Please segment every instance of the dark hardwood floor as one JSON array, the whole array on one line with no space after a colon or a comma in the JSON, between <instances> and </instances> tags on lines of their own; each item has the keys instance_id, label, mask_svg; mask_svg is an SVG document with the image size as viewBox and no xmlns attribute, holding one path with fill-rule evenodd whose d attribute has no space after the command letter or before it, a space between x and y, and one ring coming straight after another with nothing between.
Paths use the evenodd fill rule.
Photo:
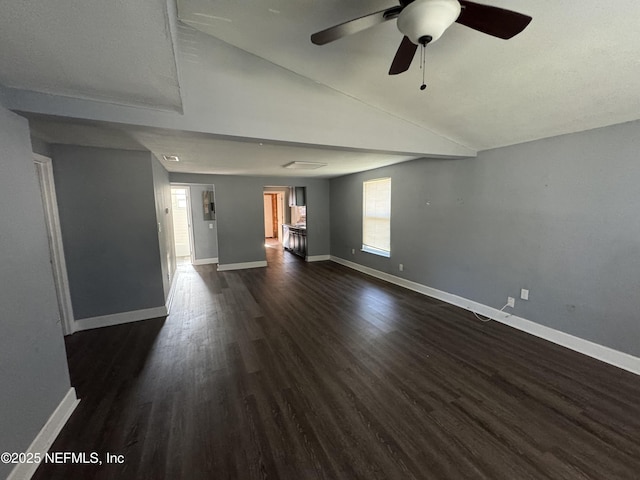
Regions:
<instances>
[{"instance_id":1,"label":"dark hardwood floor","mask_svg":"<svg viewBox=\"0 0 640 480\"><path fill-rule=\"evenodd\" d=\"M377 280L330 262L308 264L293 256L268 247L269 268L218 273L213 266L181 266L170 317L78 333L66 339L72 381L82 401L51 449L56 451L112 453L125 455L124 464L82 465L41 465L34 479L463 479L640 479L640 377L493 322L481 323L469 312Z\"/></svg>"}]
</instances>

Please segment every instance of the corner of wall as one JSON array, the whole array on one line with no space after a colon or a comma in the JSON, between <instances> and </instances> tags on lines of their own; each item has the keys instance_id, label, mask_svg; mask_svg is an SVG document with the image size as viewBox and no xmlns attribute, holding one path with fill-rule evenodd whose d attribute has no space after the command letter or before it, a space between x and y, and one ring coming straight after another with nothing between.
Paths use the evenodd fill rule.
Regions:
<instances>
[{"instance_id":1,"label":"corner of wall","mask_svg":"<svg viewBox=\"0 0 640 480\"><path fill-rule=\"evenodd\" d=\"M172 284L175 277L176 263L171 205L171 187L169 179L169 173L154 154L150 153L151 158L152 176L154 192L154 198L156 209L156 219L158 227L159 257L161 268L162 280L165 302L168 302Z\"/></svg>"},{"instance_id":2,"label":"corner of wall","mask_svg":"<svg viewBox=\"0 0 640 480\"><path fill-rule=\"evenodd\" d=\"M52 153L50 144L32 135L31 138L32 152L50 158L52 157Z\"/></svg>"}]
</instances>

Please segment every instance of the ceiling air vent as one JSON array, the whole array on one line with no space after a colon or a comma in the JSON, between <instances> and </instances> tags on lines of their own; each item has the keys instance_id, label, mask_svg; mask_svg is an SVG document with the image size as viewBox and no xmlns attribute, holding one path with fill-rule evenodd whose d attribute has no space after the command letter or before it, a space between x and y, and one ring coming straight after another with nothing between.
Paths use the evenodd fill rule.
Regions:
<instances>
[{"instance_id":1,"label":"ceiling air vent","mask_svg":"<svg viewBox=\"0 0 640 480\"><path fill-rule=\"evenodd\" d=\"M292 169L299 169L310 170L317 169L328 165L326 163L314 162L294 161L282 166L283 168Z\"/></svg>"},{"instance_id":2,"label":"ceiling air vent","mask_svg":"<svg viewBox=\"0 0 640 480\"><path fill-rule=\"evenodd\" d=\"M179 157L175 155L162 155L162 157L165 161L170 162L179 162Z\"/></svg>"}]
</instances>

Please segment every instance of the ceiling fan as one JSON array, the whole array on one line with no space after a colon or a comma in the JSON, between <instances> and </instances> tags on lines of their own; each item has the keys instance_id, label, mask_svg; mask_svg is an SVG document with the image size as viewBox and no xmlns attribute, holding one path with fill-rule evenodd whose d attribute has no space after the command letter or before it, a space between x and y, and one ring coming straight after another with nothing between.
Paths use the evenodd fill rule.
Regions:
<instances>
[{"instance_id":1,"label":"ceiling fan","mask_svg":"<svg viewBox=\"0 0 640 480\"><path fill-rule=\"evenodd\" d=\"M399 0L399 5L342 23L311 35L311 42L317 45L324 45L345 36L353 34L389 20L397 19L397 27L404 36L391 65L389 75L395 75L408 70L419 44L424 46L437 40L449 26L456 22L486 34L503 39L510 39L525 29L532 19L532 17L505 9L464 0Z\"/></svg>"}]
</instances>

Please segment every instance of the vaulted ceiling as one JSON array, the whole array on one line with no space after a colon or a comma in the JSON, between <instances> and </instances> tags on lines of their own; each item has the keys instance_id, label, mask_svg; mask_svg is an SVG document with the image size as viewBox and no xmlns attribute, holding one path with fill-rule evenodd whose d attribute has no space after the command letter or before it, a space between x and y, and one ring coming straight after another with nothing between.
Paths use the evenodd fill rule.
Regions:
<instances>
[{"instance_id":1,"label":"vaulted ceiling","mask_svg":"<svg viewBox=\"0 0 640 480\"><path fill-rule=\"evenodd\" d=\"M418 90L423 77L416 59L408 72L397 76L386 75L402 36L393 20L321 47L310 43L309 34L344 21L392 6L393 0L177 0L122 0L118 2L59 0L5 0L0 6L0 83L6 87L4 104L31 117L37 132L49 142L117 145L113 131L124 132L155 153L181 153L190 161L178 167L167 163L167 168L216 173L273 174L288 160L309 157L329 164L314 175L333 176L424 156L474 157L475 151L640 119L640 32L640 1L620 0L614 3L591 0L484 0L489 4L522 12L534 17L526 31L506 42L455 24L426 51L426 91Z\"/></svg>"}]
</instances>

